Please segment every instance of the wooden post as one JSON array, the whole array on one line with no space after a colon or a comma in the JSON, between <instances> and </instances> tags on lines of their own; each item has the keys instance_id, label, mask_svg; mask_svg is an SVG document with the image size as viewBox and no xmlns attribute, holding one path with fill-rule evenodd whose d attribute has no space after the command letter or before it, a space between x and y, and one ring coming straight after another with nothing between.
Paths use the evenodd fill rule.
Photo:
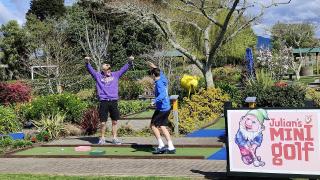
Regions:
<instances>
[{"instance_id":1,"label":"wooden post","mask_svg":"<svg viewBox=\"0 0 320 180\"><path fill-rule=\"evenodd\" d=\"M318 56L319 58L319 52L317 52L316 55L316 64L317 72L316 70L317 74L318 76L319 74L319 64L318 60L319 62Z\"/></svg>"},{"instance_id":2,"label":"wooden post","mask_svg":"<svg viewBox=\"0 0 320 180\"><path fill-rule=\"evenodd\" d=\"M175 123L174 130L174 134L177 135L179 134L179 124L178 109L178 97L180 96L176 95L172 95L171 94L170 99L172 103L173 114L174 120L174 125Z\"/></svg>"}]
</instances>

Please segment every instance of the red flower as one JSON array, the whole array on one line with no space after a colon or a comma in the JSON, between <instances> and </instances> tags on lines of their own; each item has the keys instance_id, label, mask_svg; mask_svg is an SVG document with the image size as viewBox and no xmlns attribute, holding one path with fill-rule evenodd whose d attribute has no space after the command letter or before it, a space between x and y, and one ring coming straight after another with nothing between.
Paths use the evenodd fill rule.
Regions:
<instances>
[{"instance_id":1,"label":"red flower","mask_svg":"<svg viewBox=\"0 0 320 180\"><path fill-rule=\"evenodd\" d=\"M278 87L286 87L289 85L285 82L279 81L275 83L275 86Z\"/></svg>"}]
</instances>

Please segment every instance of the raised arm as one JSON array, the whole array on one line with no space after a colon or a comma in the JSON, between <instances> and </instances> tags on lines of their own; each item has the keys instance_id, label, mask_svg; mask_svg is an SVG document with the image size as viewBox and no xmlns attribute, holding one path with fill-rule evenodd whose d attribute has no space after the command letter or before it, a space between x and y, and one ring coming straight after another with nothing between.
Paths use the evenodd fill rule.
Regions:
<instances>
[{"instance_id":1,"label":"raised arm","mask_svg":"<svg viewBox=\"0 0 320 180\"><path fill-rule=\"evenodd\" d=\"M89 57L85 57L86 69L87 67L87 69L94 79L96 79L97 75L97 73L93 68L90 63L90 59L92 58Z\"/></svg>"},{"instance_id":2,"label":"raised arm","mask_svg":"<svg viewBox=\"0 0 320 180\"><path fill-rule=\"evenodd\" d=\"M119 77L121 77L124 73L128 71L129 68L133 66L133 62L134 58L135 57L131 56L128 58L128 63L123 66L120 70L115 72L115 75Z\"/></svg>"}]
</instances>

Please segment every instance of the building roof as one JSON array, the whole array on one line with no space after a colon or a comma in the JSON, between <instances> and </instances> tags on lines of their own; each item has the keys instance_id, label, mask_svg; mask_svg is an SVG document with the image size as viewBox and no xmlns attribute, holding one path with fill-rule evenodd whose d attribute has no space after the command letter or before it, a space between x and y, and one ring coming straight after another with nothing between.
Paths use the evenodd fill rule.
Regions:
<instances>
[{"instance_id":1,"label":"building roof","mask_svg":"<svg viewBox=\"0 0 320 180\"><path fill-rule=\"evenodd\" d=\"M313 48L301 48L293 49L293 53L295 54L299 54L301 50L301 53L319 53L320 51L320 47L315 47Z\"/></svg>"},{"instance_id":2,"label":"building roof","mask_svg":"<svg viewBox=\"0 0 320 180\"><path fill-rule=\"evenodd\" d=\"M170 50L168 51L163 51L155 52L154 55L156 57L182 57L183 55L182 53L177 50Z\"/></svg>"}]
</instances>

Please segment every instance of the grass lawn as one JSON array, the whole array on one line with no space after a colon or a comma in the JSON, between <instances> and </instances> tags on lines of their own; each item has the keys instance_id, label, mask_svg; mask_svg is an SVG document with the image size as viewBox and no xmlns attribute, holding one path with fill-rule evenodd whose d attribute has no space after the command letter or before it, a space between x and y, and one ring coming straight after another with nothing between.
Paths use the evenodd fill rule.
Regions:
<instances>
[{"instance_id":1,"label":"grass lawn","mask_svg":"<svg viewBox=\"0 0 320 180\"><path fill-rule=\"evenodd\" d=\"M105 176L107 177L100 176L102 177L95 176L97 177L91 176L65 176L45 175L41 175L23 174L0 174L0 179L3 180L121 180L119 179L124 180L185 180L189 178L173 177L136 177L138 176L119 177Z\"/></svg>"},{"instance_id":2,"label":"grass lawn","mask_svg":"<svg viewBox=\"0 0 320 180\"><path fill-rule=\"evenodd\" d=\"M320 76L319 75L315 75L313 76L301 76L301 79L300 77L299 81L295 79L294 80L295 83L300 83L304 85L308 85L309 83L313 82L317 79L320 79ZM284 78L284 81L288 82L292 82L290 81L286 78L285 80Z\"/></svg>"},{"instance_id":3,"label":"grass lawn","mask_svg":"<svg viewBox=\"0 0 320 180\"><path fill-rule=\"evenodd\" d=\"M301 76L300 80L295 82L299 82L304 84L307 85L310 83L315 81L315 80L320 78L320 76Z\"/></svg>"},{"instance_id":4,"label":"grass lawn","mask_svg":"<svg viewBox=\"0 0 320 180\"><path fill-rule=\"evenodd\" d=\"M13 155L89 155L89 152L78 152L74 151L74 147L37 147L26 150L18 152ZM105 155L115 155L144 156L155 156L151 153L153 149L152 147L139 147L135 148L129 147L92 147L92 150L103 150L107 151ZM208 157L220 149L218 148L177 148L176 150L176 154L167 154L164 156L203 156Z\"/></svg>"},{"instance_id":5,"label":"grass lawn","mask_svg":"<svg viewBox=\"0 0 320 180\"><path fill-rule=\"evenodd\" d=\"M224 117L220 117L222 118L218 118L220 119L214 124L206 128L207 129L225 129L225 118Z\"/></svg>"},{"instance_id":6,"label":"grass lawn","mask_svg":"<svg viewBox=\"0 0 320 180\"><path fill-rule=\"evenodd\" d=\"M136 114L125 117L128 118L138 118L136 119L141 118L151 118L154 112L154 110L149 110Z\"/></svg>"}]
</instances>

